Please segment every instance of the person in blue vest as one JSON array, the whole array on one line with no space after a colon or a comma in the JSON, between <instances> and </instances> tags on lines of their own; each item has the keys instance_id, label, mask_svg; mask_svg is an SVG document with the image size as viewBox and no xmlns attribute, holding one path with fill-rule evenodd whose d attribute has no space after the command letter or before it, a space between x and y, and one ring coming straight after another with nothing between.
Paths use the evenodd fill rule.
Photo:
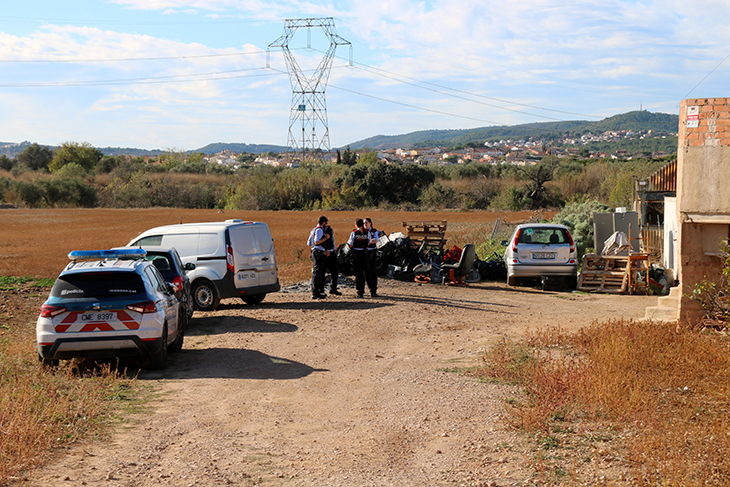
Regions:
<instances>
[{"instance_id":1,"label":"person in blue vest","mask_svg":"<svg viewBox=\"0 0 730 487\"><path fill-rule=\"evenodd\" d=\"M327 217L323 215L319 217L317 226L312 229L308 240L308 244L311 249L311 256L313 265L311 282L312 290L312 299L322 299L328 296L324 293L326 262L327 252L323 245L328 240L331 238L325 231L328 221Z\"/></svg>"},{"instance_id":2,"label":"person in blue vest","mask_svg":"<svg viewBox=\"0 0 730 487\"><path fill-rule=\"evenodd\" d=\"M356 285L357 297L361 299L364 295L365 286L366 282L372 297L377 297L377 291L374 286L370 269L369 258L367 248L372 240L370 232L364 228L364 223L363 219L359 218L355 222L356 228L351 233L347 243L353 254L353 263Z\"/></svg>"},{"instance_id":3,"label":"person in blue vest","mask_svg":"<svg viewBox=\"0 0 730 487\"><path fill-rule=\"evenodd\" d=\"M372 224L372 220L367 216L364 220L364 228L370 232L371 240L367 248L368 260L371 274L372 286L370 289L373 296L377 295L378 276L377 271L377 242L381 235L381 232L374 228Z\"/></svg>"}]
</instances>

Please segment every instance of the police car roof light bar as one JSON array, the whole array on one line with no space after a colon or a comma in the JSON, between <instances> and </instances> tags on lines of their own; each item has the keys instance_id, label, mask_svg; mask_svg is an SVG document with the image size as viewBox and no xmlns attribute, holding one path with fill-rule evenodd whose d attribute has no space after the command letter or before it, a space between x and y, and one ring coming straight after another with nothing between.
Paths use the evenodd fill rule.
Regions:
<instances>
[{"instance_id":1,"label":"police car roof light bar","mask_svg":"<svg viewBox=\"0 0 730 487\"><path fill-rule=\"evenodd\" d=\"M128 248L130 249L118 250L78 250L72 251L68 254L68 258L73 261L82 260L95 260L118 259L138 259L146 257L146 251L141 248Z\"/></svg>"}]
</instances>

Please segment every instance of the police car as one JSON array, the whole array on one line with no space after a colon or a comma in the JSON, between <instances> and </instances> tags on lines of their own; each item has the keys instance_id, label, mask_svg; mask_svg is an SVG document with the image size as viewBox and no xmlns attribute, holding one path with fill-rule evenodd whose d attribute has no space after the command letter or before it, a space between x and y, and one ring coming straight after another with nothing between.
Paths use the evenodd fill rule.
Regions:
<instances>
[{"instance_id":1,"label":"police car","mask_svg":"<svg viewBox=\"0 0 730 487\"><path fill-rule=\"evenodd\" d=\"M146 251L142 249L113 250L72 251L67 255L71 261L57 278L46 302L42 305L36 326L37 347L39 360L45 365L56 365L60 359L83 358L102 358L132 356L149 356L151 369L166 368L168 349L173 352L182 349L184 334L184 318L179 320L179 303L173 291L152 263L145 259Z\"/></svg>"}]
</instances>

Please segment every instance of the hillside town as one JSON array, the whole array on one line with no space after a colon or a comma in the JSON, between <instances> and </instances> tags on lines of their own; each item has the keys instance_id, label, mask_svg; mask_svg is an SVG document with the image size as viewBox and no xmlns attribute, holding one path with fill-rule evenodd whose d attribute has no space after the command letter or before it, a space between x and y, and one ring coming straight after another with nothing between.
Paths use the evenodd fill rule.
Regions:
<instances>
[{"instance_id":1,"label":"hillside town","mask_svg":"<svg viewBox=\"0 0 730 487\"><path fill-rule=\"evenodd\" d=\"M625 149L618 149L612 152L586 150L585 146L592 143L618 142L629 139L643 139L676 137L676 134L657 133L650 130L638 132L623 131L609 131L598 134L588 133L574 136L566 135L559 143L533 138L518 140L506 139L493 142L486 142L481 146L471 143L464 147L452 149L442 146L426 147L405 149L401 148L379 150L363 149L351 151L358 158L368 152L375 152L379 160L389 164L447 165L468 163L507 164L521 166L538 164L544 157L567 158L630 160L635 157L647 157L645 152L633 153ZM311 157L311 154L297 152L269 153L259 155L252 159L250 154L240 154L230 150L225 150L202 158L205 162L220 164L237 170L242 165L254 166L263 165L283 167L299 167L303 158ZM337 150L325 156L325 162L335 163L343 151ZM664 151L653 151L650 157L659 158L671 155Z\"/></svg>"}]
</instances>

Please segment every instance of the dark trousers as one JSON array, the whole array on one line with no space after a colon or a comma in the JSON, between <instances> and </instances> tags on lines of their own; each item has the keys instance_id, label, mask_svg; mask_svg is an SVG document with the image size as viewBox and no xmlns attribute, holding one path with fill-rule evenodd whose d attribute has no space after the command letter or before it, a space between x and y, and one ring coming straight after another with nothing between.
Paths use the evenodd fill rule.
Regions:
<instances>
[{"instance_id":1,"label":"dark trousers","mask_svg":"<svg viewBox=\"0 0 730 487\"><path fill-rule=\"evenodd\" d=\"M326 263L326 253L321 250L313 249L311 257L313 265L311 286L313 295L324 294Z\"/></svg>"},{"instance_id":2,"label":"dark trousers","mask_svg":"<svg viewBox=\"0 0 730 487\"><path fill-rule=\"evenodd\" d=\"M371 293L376 293L372 276L369 254L366 250L353 250L353 263L356 285L357 295L363 295L366 282Z\"/></svg>"},{"instance_id":3,"label":"dark trousers","mask_svg":"<svg viewBox=\"0 0 730 487\"><path fill-rule=\"evenodd\" d=\"M335 251L330 251L330 255L327 257L325 257L325 263L326 271L330 273L331 279L331 284L330 288L332 291L337 290L338 286L338 277L339 279L338 268L337 255Z\"/></svg>"},{"instance_id":4,"label":"dark trousers","mask_svg":"<svg viewBox=\"0 0 730 487\"><path fill-rule=\"evenodd\" d=\"M377 250L367 250L368 257L370 268L372 284L370 288L372 294L377 292L378 277L377 264Z\"/></svg>"}]
</instances>

